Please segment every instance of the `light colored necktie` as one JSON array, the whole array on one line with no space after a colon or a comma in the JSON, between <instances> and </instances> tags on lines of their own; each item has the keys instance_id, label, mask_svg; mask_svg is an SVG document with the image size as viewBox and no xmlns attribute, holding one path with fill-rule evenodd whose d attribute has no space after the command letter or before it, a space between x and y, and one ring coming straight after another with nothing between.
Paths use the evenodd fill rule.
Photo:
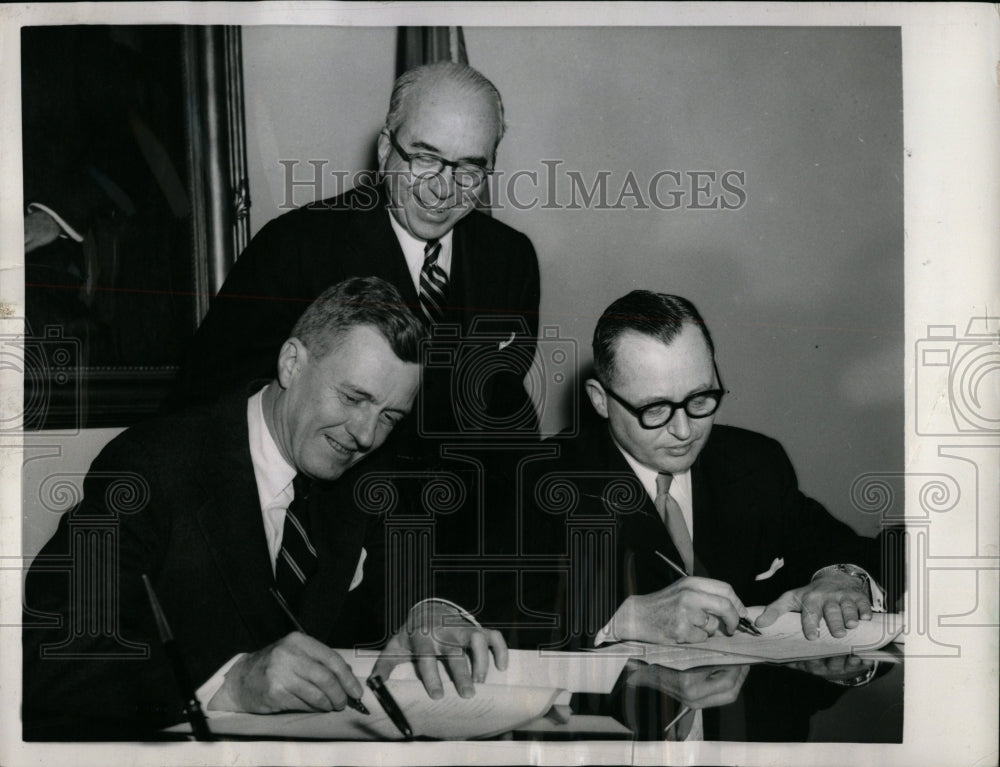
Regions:
<instances>
[{"instance_id":1,"label":"light colored necktie","mask_svg":"<svg viewBox=\"0 0 1000 767\"><path fill-rule=\"evenodd\" d=\"M443 317L448 278L444 271L437 263L441 250L441 243L437 240L430 240L425 243L424 254L424 262L420 272L419 289L419 298L422 311L428 323L432 325L441 321Z\"/></svg>"},{"instance_id":2,"label":"light colored necktie","mask_svg":"<svg viewBox=\"0 0 1000 767\"><path fill-rule=\"evenodd\" d=\"M668 473L659 473L656 480L657 494L654 504L669 533L674 544L682 558L685 571L690 575L693 571L694 552L692 539L679 504L669 493L673 477Z\"/></svg>"}]
</instances>

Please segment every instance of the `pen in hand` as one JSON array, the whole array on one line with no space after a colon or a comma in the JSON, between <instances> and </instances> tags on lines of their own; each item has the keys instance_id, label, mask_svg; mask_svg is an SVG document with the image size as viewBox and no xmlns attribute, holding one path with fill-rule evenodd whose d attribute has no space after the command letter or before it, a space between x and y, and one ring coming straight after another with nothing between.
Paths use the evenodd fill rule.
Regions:
<instances>
[{"instance_id":1,"label":"pen in hand","mask_svg":"<svg viewBox=\"0 0 1000 767\"><path fill-rule=\"evenodd\" d=\"M379 675L375 675L366 680L368 685L387 714L406 739L412 740L414 736L413 731L400 708Z\"/></svg>"},{"instance_id":2,"label":"pen in hand","mask_svg":"<svg viewBox=\"0 0 1000 767\"><path fill-rule=\"evenodd\" d=\"M738 631L756 636L762 635L758 628L750 621L745 617L740 617L737 626ZM679 574L683 577L688 577L688 573L659 551L654 552L665 562Z\"/></svg>"},{"instance_id":3,"label":"pen in hand","mask_svg":"<svg viewBox=\"0 0 1000 767\"><path fill-rule=\"evenodd\" d=\"M270 592L286 615L296 630L303 634L307 633L302 626L279 591L272 587ZM360 698L353 698L348 695L347 700L348 705L353 709L365 715L371 714L362 702Z\"/></svg>"}]
</instances>

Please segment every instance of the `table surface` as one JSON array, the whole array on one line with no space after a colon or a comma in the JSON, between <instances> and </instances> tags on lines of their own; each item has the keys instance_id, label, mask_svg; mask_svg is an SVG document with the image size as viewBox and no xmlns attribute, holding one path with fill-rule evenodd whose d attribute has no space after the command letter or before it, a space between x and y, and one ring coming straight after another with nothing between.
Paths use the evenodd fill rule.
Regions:
<instances>
[{"instance_id":1,"label":"table surface","mask_svg":"<svg viewBox=\"0 0 1000 767\"><path fill-rule=\"evenodd\" d=\"M523 652L515 655L506 674L492 670L488 682L517 685L533 682L536 686L567 689L550 713L490 740L525 741L583 741L652 742L667 740L663 730L686 706L701 711L704 741L799 743L805 742L902 743L904 662L901 651L882 652L880 661L844 656L795 663L713 666L677 671L626 656L557 653L547 656ZM89 730L78 721L53 723L26 738L43 741L90 740L174 740L185 736L168 732L138 738L132 733ZM350 662L359 678L366 677L375 658L353 657ZM393 672L392 677L416 677L402 665ZM279 740L265 735L256 740Z\"/></svg>"},{"instance_id":2,"label":"table surface","mask_svg":"<svg viewBox=\"0 0 1000 767\"><path fill-rule=\"evenodd\" d=\"M844 669L844 656L789 664L759 664L746 667L705 667L684 672L643 668L643 663L630 660L610 693L575 694L571 700L568 722L556 722L551 715L512 733L515 739L562 740L594 740L627 739L642 741L666 740L662 730L680 714L686 704L701 709L705 741L901 743L903 735L903 691L904 665L901 657L874 662L866 661ZM710 687L710 695L699 701L676 693L684 677L695 682L687 687L696 693L699 685Z\"/></svg>"}]
</instances>

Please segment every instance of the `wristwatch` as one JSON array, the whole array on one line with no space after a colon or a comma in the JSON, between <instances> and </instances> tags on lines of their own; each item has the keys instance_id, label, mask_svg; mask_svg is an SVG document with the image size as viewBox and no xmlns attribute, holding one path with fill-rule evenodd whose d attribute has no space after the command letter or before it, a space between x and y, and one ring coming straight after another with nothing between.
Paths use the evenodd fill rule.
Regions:
<instances>
[{"instance_id":1,"label":"wristwatch","mask_svg":"<svg viewBox=\"0 0 1000 767\"><path fill-rule=\"evenodd\" d=\"M859 578L863 589L870 595L872 590L870 589L871 580L866 571L861 568L851 564L840 563L832 566L832 568L827 568L835 571L844 573L849 576Z\"/></svg>"},{"instance_id":2,"label":"wristwatch","mask_svg":"<svg viewBox=\"0 0 1000 767\"><path fill-rule=\"evenodd\" d=\"M874 612L884 612L884 593L864 569L850 563L841 563L822 568L814 574L812 580L824 573L832 571L845 573L845 574L859 579L863 590L868 596Z\"/></svg>"}]
</instances>

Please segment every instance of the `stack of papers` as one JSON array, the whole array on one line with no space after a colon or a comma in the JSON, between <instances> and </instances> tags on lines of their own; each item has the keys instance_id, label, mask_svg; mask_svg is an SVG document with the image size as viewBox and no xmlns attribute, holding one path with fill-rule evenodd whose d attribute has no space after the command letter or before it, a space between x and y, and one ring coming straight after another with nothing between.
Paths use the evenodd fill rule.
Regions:
<instances>
[{"instance_id":1,"label":"stack of papers","mask_svg":"<svg viewBox=\"0 0 1000 767\"><path fill-rule=\"evenodd\" d=\"M836 638L831 635L824 621L820 625L820 637L810 641L803 636L800 613L785 613L771 626L760 629L761 637L739 632L730 637L720 633L699 644L652 644L632 642L622 643L597 651L610 654L623 653L644 658L648 662L679 670L684 670L700 666L769 662L786 662L841 655L862 653L879 649L893 641L902 632L903 620L899 614L875 613L870 621L860 621L857 627L848 630L844 637ZM748 617L752 622L763 612L764 606L748 607Z\"/></svg>"},{"instance_id":2,"label":"stack of papers","mask_svg":"<svg viewBox=\"0 0 1000 767\"><path fill-rule=\"evenodd\" d=\"M476 686L476 696L463 700L449 682L444 682L445 696L439 700L431 700L419 681L389 679L386 685L405 715L416 737L443 739L472 739L489 737L510 731L542 716L551 708L562 691L550 688L481 684ZM341 712L320 713L302 712L263 715L209 712L209 726L214 735L271 739L364 740L387 740L402 739L402 735L383 710L371 691L366 688L362 701L371 713L367 716L347 707ZM187 723L169 729L174 732L191 732Z\"/></svg>"},{"instance_id":3,"label":"stack of papers","mask_svg":"<svg viewBox=\"0 0 1000 767\"><path fill-rule=\"evenodd\" d=\"M821 622L819 639L807 640L802 634L800 614L787 612L758 636L739 632L730 637L720 633L699 644L651 644L626 642L579 653L511 650L505 672L491 666L486 683L476 685L476 695L466 700L460 697L441 666L446 696L436 701L429 698L411 663L400 664L385 683L405 715L416 736L439 739L472 739L490 737L524 727L529 723L536 729L549 726L541 720L554 704L568 704L570 692L609 693L630 657L640 657L648 662L681 671L700 666L794 661L848 654L869 654L891 643L902 632L903 620L899 614L877 614L835 639ZM301 712L265 715L209 712L209 724L214 734L232 737L333 740L390 740L403 738L367 687L362 700L372 714L366 716L348 708L340 712L320 713ZM376 656L339 651L362 680L370 673ZM754 621L764 607L749 607L749 618ZM184 724L169 729L176 732L190 732L190 725Z\"/></svg>"}]
</instances>

